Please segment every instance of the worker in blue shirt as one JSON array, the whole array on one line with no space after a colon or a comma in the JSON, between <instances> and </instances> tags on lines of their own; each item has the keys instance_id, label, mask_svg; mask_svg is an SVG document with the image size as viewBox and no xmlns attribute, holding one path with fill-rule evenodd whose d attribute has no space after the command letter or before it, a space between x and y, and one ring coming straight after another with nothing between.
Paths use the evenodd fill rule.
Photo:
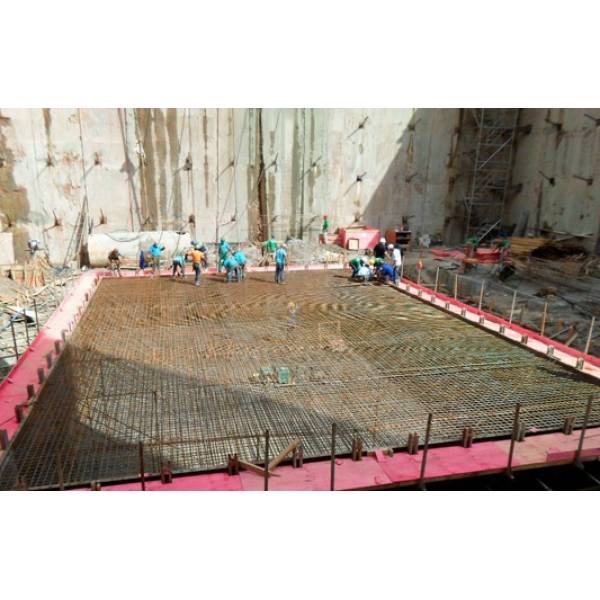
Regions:
<instances>
[{"instance_id":1,"label":"worker in blue shirt","mask_svg":"<svg viewBox=\"0 0 600 600\"><path fill-rule=\"evenodd\" d=\"M186 254L182 253L177 255L173 258L172 267L172 278L175 278L177 276L184 278L185 276L185 255Z\"/></svg>"},{"instance_id":2,"label":"worker in blue shirt","mask_svg":"<svg viewBox=\"0 0 600 600\"><path fill-rule=\"evenodd\" d=\"M160 246L155 242L150 246L150 251L152 262L153 276L159 274L160 268L160 261L161 253L165 250L165 246Z\"/></svg>"},{"instance_id":3,"label":"worker in blue shirt","mask_svg":"<svg viewBox=\"0 0 600 600\"><path fill-rule=\"evenodd\" d=\"M237 278L238 268L238 264L234 258L230 254L226 256L223 262L223 266L225 269L226 275L226 279L227 283L231 283L235 275Z\"/></svg>"},{"instance_id":4,"label":"worker in blue shirt","mask_svg":"<svg viewBox=\"0 0 600 600\"><path fill-rule=\"evenodd\" d=\"M394 269L391 265L387 263L383 263L378 267L377 271L379 278L380 282L386 283L390 281L394 281L395 278Z\"/></svg>"},{"instance_id":5,"label":"worker in blue shirt","mask_svg":"<svg viewBox=\"0 0 600 600\"><path fill-rule=\"evenodd\" d=\"M239 282L245 279L245 269L247 260L245 255L241 248L238 248L236 252L234 253L233 258L237 262L238 266L238 271L237 276L238 282Z\"/></svg>"},{"instance_id":6,"label":"worker in blue shirt","mask_svg":"<svg viewBox=\"0 0 600 600\"><path fill-rule=\"evenodd\" d=\"M278 284L284 284L284 273L285 267L287 263L287 253L285 244L280 244L275 254L276 269L275 272L275 282Z\"/></svg>"},{"instance_id":7,"label":"worker in blue shirt","mask_svg":"<svg viewBox=\"0 0 600 600\"><path fill-rule=\"evenodd\" d=\"M141 269L143 276L145 273L146 261L145 252L142 248L140 251L139 260L139 269Z\"/></svg>"},{"instance_id":8,"label":"worker in blue shirt","mask_svg":"<svg viewBox=\"0 0 600 600\"><path fill-rule=\"evenodd\" d=\"M227 241L223 238L221 238L218 248L219 256L218 272L220 272L224 266L224 262L228 256L229 251L230 247Z\"/></svg>"}]
</instances>

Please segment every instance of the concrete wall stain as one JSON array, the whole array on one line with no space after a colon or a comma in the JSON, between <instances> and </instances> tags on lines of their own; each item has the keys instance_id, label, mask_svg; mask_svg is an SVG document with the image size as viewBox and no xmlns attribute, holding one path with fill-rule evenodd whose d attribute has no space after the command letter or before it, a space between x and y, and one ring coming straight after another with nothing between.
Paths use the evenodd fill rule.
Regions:
<instances>
[{"instance_id":1,"label":"concrete wall stain","mask_svg":"<svg viewBox=\"0 0 600 600\"><path fill-rule=\"evenodd\" d=\"M53 148L51 130L52 121L51 110L50 108L42 108L43 114L44 126L46 135L47 151L48 156L52 156L53 152Z\"/></svg>"},{"instance_id":2,"label":"concrete wall stain","mask_svg":"<svg viewBox=\"0 0 600 600\"><path fill-rule=\"evenodd\" d=\"M181 174L180 153L181 155L180 141L177 130L177 110L170 107L167 111L167 117L166 122L169 141L169 145L170 167L173 180L172 183L172 213L176 221L182 221L182 204L181 181ZM182 120L182 132L186 122Z\"/></svg>"},{"instance_id":3,"label":"concrete wall stain","mask_svg":"<svg viewBox=\"0 0 600 600\"><path fill-rule=\"evenodd\" d=\"M144 155L144 159L141 164L140 171L142 186L142 214L146 223L145 228L148 229L158 227L157 203L155 181L155 168L154 151L152 141L152 109L147 108L135 109L136 117L138 124L138 135L142 144Z\"/></svg>"},{"instance_id":4,"label":"concrete wall stain","mask_svg":"<svg viewBox=\"0 0 600 600\"><path fill-rule=\"evenodd\" d=\"M314 208L315 200L315 171L312 165L316 158L314 144L315 146L315 120L314 109L310 108L309 133L309 141L308 145L309 151L308 155L305 161L304 169L307 180L307 186L308 206L311 210Z\"/></svg>"},{"instance_id":5,"label":"concrete wall stain","mask_svg":"<svg viewBox=\"0 0 600 600\"><path fill-rule=\"evenodd\" d=\"M299 229L298 218L301 200L301 180L303 176L301 164L302 158L300 144L300 137L302 133L300 130L301 109L294 109L294 126L292 143L291 166L291 183L290 204L289 227L290 235L296 237L299 233Z\"/></svg>"},{"instance_id":6,"label":"concrete wall stain","mask_svg":"<svg viewBox=\"0 0 600 600\"><path fill-rule=\"evenodd\" d=\"M210 206L209 189L209 172L208 149L208 123L207 110L203 108L202 125L202 130L204 153L203 169L204 179L205 201L205 205L207 209Z\"/></svg>"},{"instance_id":7,"label":"concrete wall stain","mask_svg":"<svg viewBox=\"0 0 600 600\"><path fill-rule=\"evenodd\" d=\"M165 116L162 109L154 109L154 136L155 140L154 155L156 159L158 173L159 193L159 212L161 223L165 221L169 220L167 208L168 197L167 182L167 152L166 129L166 123Z\"/></svg>"}]
</instances>

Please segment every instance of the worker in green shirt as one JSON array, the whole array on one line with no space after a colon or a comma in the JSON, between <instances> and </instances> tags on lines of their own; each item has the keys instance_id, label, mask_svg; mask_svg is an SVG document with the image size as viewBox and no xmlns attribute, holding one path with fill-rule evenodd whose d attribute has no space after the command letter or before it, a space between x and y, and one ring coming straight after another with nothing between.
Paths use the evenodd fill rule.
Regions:
<instances>
[{"instance_id":1,"label":"worker in green shirt","mask_svg":"<svg viewBox=\"0 0 600 600\"><path fill-rule=\"evenodd\" d=\"M278 245L276 241L272 235L268 240L263 243L263 253L266 258L265 264L269 264L274 259L274 255L277 249Z\"/></svg>"},{"instance_id":2,"label":"worker in green shirt","mask_svg":"<svg viewBox=\"0 0 600 600\"><path fill-rule=\"evenodd\" d=\"M352 273L351 278L357 277L356 276L358 272L358 271L362 265L362 260L358 257L353 257L349 262L349 264L352 270Z\"/></svg>"},{"instance_id":3,"label":"worker in green shirt","mask_svg":"<svg viewBox=\"0 0 600 600\"><path fill-rule=\"evenodd\" d=\"M328 217L328 215L323 215L322 228L321 237L320 235L321 243L325 244L327 241L327 236L329 232L330 227L330 223Z\"/></svg>"}]
</instances>

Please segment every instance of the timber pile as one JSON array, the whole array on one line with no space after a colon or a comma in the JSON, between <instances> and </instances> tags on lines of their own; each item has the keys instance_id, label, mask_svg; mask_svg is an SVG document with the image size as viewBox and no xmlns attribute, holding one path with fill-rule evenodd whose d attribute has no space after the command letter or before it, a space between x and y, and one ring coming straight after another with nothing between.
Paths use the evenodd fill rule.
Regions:
<instances>
[{"instance_id":1,"label":"timber pile","mask_svg":"<svg viewBox=\"0 0 600 600\"><path fill-rule=\"evenodd\" d=\"M512 237L510 238L511 248L511 255L518 256L530 255L535 250L546 244L549 240L545 238Z\"/></svg>"},{"instance_id":2,"label":"timber pile","mask_svg":"<svg viewBox=\"0 0 600 600\"><path fill-rule=\"evenodd\" d=\"M37 288L45 286L52 281L53 270L45 255L40 253L36 253L31 260L24 265L12 265L4 268L2 274L15 282L20 284L27 288Z\"/></svg>"}]
</instances>

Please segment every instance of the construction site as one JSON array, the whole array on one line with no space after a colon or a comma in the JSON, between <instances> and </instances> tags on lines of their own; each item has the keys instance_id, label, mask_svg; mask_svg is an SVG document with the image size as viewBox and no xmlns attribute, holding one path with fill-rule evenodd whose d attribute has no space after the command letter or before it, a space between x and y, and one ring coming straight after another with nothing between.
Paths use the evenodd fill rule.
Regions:
<instances>
[{"instance_id":1,"label":"construction site","mask_svg":"<svg viewBox=\"0 0 600 600\"><path fill-rule=\"evenodd\" d=\"M600 478L600 109L239 109L20 109L0 109L0 490L200 490L599 489ZM230 268L227 261L241 253L245 260Z\"/></svg>"}]
</instances>

